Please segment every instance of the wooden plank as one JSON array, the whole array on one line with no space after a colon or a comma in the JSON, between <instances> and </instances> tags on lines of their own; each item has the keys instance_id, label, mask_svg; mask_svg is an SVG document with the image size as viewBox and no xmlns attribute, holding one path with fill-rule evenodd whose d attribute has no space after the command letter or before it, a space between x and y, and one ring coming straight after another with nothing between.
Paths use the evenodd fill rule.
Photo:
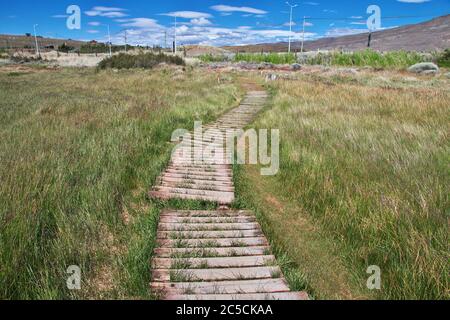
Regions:
<instances>
[{"instance_id":1,"label":"wooden plank","mask_svg":"<svg viewBox=\"0 0 450 320\"><path fill-rule=\"evenodd\" d=\"M275 261L275 257L272 255L264 255L262 256L255 256L233 257L225 257L203 258L154 258L152 261L152 268L157 269L173 269L174 266L181 265L189 266L191 268L207 267L210 268L231 268L242 267L261 266L265 266L268 264L273 264Z\"/></svg>"},{"instance_id":2,"label":"wooden plank","mask_svg":"<svg viewBox=\"0 0 450 320\"><path fill-rule=\"evenodd\" d=\"M160 217L180 217L184 218L197 217L218 217L222 218L235 217L239 218L240 217L254 217L254 214L252 212L244 210L236 211L211 210L211 211L206 210L202 211L203 210L193 211L173 211L168 210L161 212Z\"/></svg>"},{"instance_id":3,"label":"wooden plank","mask_svg":"<svg viewBox=\"0 0 450 320\"><path fill-rule=\"evenodd\" d=\"M191 174L171 173L166 172L161 176L163 179L167 177L177 178L188 179L192 179L210 181L222 181L231 182L232 180L229 176L225 176L197 175Z\"/></svg>"},{"instance_id":4,"label":"wooden plank","mask_svg":"<svg viewBox=\"0 0 450 320\"><path fill-rule=\"evenodd\" d=\"M255 222L256 218L251 216L245 217L187 217L165 216L161 216L160 223L172 223L176 224L180 223L187 224L185 223L200 224L212 224L233 223L248 223Z\"/></svg>"},{"instance_id":5,"label":"wooden plank","mask_svg":"<svg viewBox=\"0 0 450 320\"><path fill-rule=\"evenodd\" d=\"M268 301L266 300L302 301L309 300L307 293L303 292L277 292L275 293L251 293L229 294L217 294L195 295L170 294L165 297L166 300L176 300L180 301L199 300L207 300L212 301L216 300L225 301Z\"/></svg>"},{"instance_id":6,"label":"wooden plank","mask_svg":"<svg viewBox=\"0 0 450 320\"><path fill-rule=\"evenodd\" d=\"M157 239L157 243L160 247L165 246L171 248L178 247L182 248L184 247L189 248L198 247L202 248L215 247L235 247L262 246L269 245L265 237L256 237L254 238L236 238L214 239L184 239L180 240L164 239Z\"/></svg>"},{"instance_id":7,"label":"wooden plank","mask_svg":"<svg viewBox=\"0 0 450 320\"><path fill-rule=\"evenodd\" d=\"M181 283L159 282L152 282L151 287L153 291L157 291L164 292L169 295L172 294L185 294L188 292L194 294L228 294L251 293L265 293L286 292L290 290L286 282L282 277L278 279L263 279L251 280L229 281L207 282L189 282Z\"/></svg>"},{"instance_id":8,"label":"wooden plank","mask_svg":"<svg viewBox=\"0 0 450 320\"><path fill-rule=\"evenodd\" d=\"M216 231L157 231L157 239L212 239L235 238L252 238L262 236L261 230L256 229L254 230L238 230Z\"/></svg>"},{"instance_id":9,"label":"wooden plank","mask_svg":"<svg viewBox=\"0 0 450 320\"><path fill-rule=\"evenodd\" d=\"M206 223L208 224L202 223L185 223L187 222L179 223L170 223L160 222L159 225L158 230L163 231L213 231L236 230L260 230L259 224L254 222L252 223Z\"/></svg>"},{"instance_id":10,"label":"wooden plank","mask_svg":"<svg viewBox=\"0 0 450 320\"><path fill-rule=\"evenodd\" d=\"M206 201L215 202L223 204L231 204L234 200L234 193L233 196L212 196L200 195L186 194L172 193L165 191L152 191L148 193L150 197L165 200L174 199L178 199L199 200Z\"/></svg>"},{"instance_id":11,"label":"wooden plank","mask_svg":"<svg viewBox=\"0 0 450 320\"><path fill-rule=\"evenodd\" d=\"M233 256L231 257L240 256L244 256L265 255L270 252L270 247L266 246L255 246L251 247L226 247L204 248L172 248L162 247L154 249L154 253L155 257L175 257L198 256L213 256L224 257Z\"/></svg>"},{"instance_id":12,"label":"wooden plank","mask_svg":"<svg viewBox=\"0 0 450 320\"><path fill-rule=\"evenodd\" d=\"M246 280L263 279L278 278L281 276L281 272L280 268L276 266L272 267L268 267L251 267L229 268L192 269L179 269L175 270L163 269L153 269L152 278L154 282L177 282L214 281Z\"/></svg>"},{"instance_id":13,"label":"wooden plank","mask_svg":"<svg viewBox=\"0 0 450 320\"><path fill-rule=\"evenodd\" d=\"M227 192L234 192L234 187L207 182L199 183L193 183L192 181L186 180L185 180L181 182L174 182L168 181L164 178L160 186L172 188L182 188L187 189L204 190L208 191Z\"/></svg>"}]
</instances>

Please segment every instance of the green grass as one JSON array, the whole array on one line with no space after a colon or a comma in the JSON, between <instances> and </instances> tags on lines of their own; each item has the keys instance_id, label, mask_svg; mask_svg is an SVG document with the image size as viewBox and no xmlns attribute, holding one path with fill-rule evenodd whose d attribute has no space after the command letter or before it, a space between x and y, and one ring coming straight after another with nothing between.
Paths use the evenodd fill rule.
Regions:
<instances>
[{"instance_id":1,"label":"green grass","mask_svg":"<svg viewBox=\"0 0 450 320\"><path fill-rule=\"evenodd\" d=\"M120 54L109 57L101 61L98 66L99 69L109 69L107 68L126 69L139 68L150 69L161 63L164 63L178 65L185 65L184 60L177 56L173 56L162 54L144 53L134 54L130 54L120 53Z\"/></svg>"},{"instance_id":2,"label":"green grass","mask_svg":"<svg viewBox=\"0 0 450 320\"><path fill-rule=\"evenodd\" d=\"M283 64L292 64L296 62L296 57L294 53L289 54L285 53L284 54L272 53L263 54L237 53L235 56L234 61L237 62L245 61L246 62L262 63Z\"/></svg>"},{"instance_id":3,"label":"green grass","mask_svg":"<svg viewBox=\"0 0 450 320\"><path fill-rule=\"evenodd\" d=\"M201 61L206 63L211 62L222 62L226 61L226 57L220 55L206 54L205 54L198 57Z\"/></svg>"},{"instance_id":4,"label":"green grass","mask_svg":"<svg viewBox=\"0 0 450 320\"><path fill-rule=\"evenodd\" d=\"M317 56L307 59L305 63L309 64L342 66L361 67L367 66L375 68L405 69L414 64L425 61L424 57L420 54L415 52L397 51L382 53L368 49L369 50L359 51L351 53L334 52L330 54L318 54Z\"/></svg>"},{"instance_id":5,"label":"green grass","mask_svg":"<svg viewBox=\"0 0 450 320\"><path fill-rule=\"evenodd\" d=\"M192 129L195 118L209 122L234 104L241 91L233 84L217 84L213 75L188 71L182 75L169 71L97 71L90 69L64 69L57 71L29 68L28 73L18 77L12 77L0 70L0 164L0 279L0 298L7 299L149 298L150 265L149 261L155 242L156 229L161 203L147 201L146 193L168 161L171 151L170 138L173 130L179 128ZM67 267L74 264L80 266L82 271L82 291L68 291L65 285Z\"/></svg>"},{"instance_id":6,"label":"green grass","mask_svg":"<svg viewBox=\"0 0 450 320\"><path fill-rule=\"evenodd\" d=\"M450 48L442 52L438 57L437 62L440 68L441 67L450 68Z\"/></svg>"},{"instance_id":7,"label":"green grass","mask_svg":"<svg viewBox=\"0 0 450 320\"><path fill-rule=\"evenodd\" d=\"M298 80L274 82L274 107L262 115L255 126L262 128L279 128L281 132L281 172L275 177L261 177L257 168L250 167L238 170L236 176L239 207L255 208L264 230L274 244L287 254L304 276L305 283L318 298L440 299L448 298L448 231L450 179L448 165L450 151L449 140L449 99L448 80L438 79L405 85L401 77L392 76L390 80L361 79L364 75L355 76L355 81L343 81L325 76L303 75ZM365 287L368 276L366 270L369 265L379 265L382 272L382 291L370 291ZM388 80L393 84L386 86Z\"/></svg>"}]
</instances>

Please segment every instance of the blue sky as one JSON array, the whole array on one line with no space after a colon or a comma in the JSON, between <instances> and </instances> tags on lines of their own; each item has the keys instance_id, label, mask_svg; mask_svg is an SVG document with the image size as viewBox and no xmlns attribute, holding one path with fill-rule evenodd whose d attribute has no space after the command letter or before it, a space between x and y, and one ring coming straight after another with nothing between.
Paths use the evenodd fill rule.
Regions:
<instances>
[{"instance_id":1,"label":"blue sky","mask_svg":"<svg viewBox=\"0 0 450 320\"><path fill-rule=\"evenodd\" d=\"M366 21L368 17L366 10L369 5L375 4L381 7L382 28L387 28L425 21L435 17L450 14L450 0L329 0L289 1L299 6L294 9L293 32L289 33L289 8L284 1L272 0L247 1L241 0L178 0L156 1L130 0L52 0L17 0L0 2L0 34L18 34L33 33L33 24L38 24L37 33L41 36L74 39L107 41L107 24L111 28L112 41L119 44L124 42L125 29L129 43L144 45L164 45L166 32L168 43L172 40L175 30L174 21L176 15L178 40L180 44L234 45L254 43L286 41L290 35L295 39L300 39L303 15L309 17L306 21L306 39L314 39L327 36L337 36L367 31ZM81 30L69 30L66 26L66 10L69 5L78 5L81 9Z\"/></svg>"}]
</instances>

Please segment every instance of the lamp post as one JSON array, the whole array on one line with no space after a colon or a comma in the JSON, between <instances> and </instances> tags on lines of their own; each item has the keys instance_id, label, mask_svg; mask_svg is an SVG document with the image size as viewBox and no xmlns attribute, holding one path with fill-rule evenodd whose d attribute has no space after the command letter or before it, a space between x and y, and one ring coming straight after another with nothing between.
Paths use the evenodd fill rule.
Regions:
<instances>
[{"instance_id":1,"label":"lamp post","mask_svg":"<svg viewBox=\"0 0 450 320\"><path fill-rule=\"evenodd\" d=\"M297 4L293 5L292 5L288 2L285 3L290 7L290 21L289 26L290 28L289 39L288 51L290 54L291 50L291 39L292 27L293 9L294 8L298 6Z\"/></svg>"},{"instance_id":2,"label":"lamp post","mask_svg":"<svg viewBox=\"0 0 450 320\"><path fill-rule=\"evenodd\" d=\"M35 43L36 49L36 53L39 57L40 56L40 52L38 44L36 29L36 28L38 25L39 24L34 24L33 28L34 28Z\"/></svg>"},{"instance_id":3,"label":"lamp post","mask_svg":"<svg viewBox=\"0 0 450 320\"><path fill-rule=\"evenodd\" d=\"M301 49L301 53L303 53L304 48L305 32L306 18L304 15L303 22L303 27L302 38Z\"/></svg>"},{"instance_id":4,"label":"lamp post","mask_svg":"<svg viewBox=\"0 0 450 320\"><path fill-rule=\"evenodd\" d=\"M108 31L109 47L109 55L111 58L112 54L111 40L110 31L110 27L108 23L107 27Z\"/></svg>"}]
</instances>

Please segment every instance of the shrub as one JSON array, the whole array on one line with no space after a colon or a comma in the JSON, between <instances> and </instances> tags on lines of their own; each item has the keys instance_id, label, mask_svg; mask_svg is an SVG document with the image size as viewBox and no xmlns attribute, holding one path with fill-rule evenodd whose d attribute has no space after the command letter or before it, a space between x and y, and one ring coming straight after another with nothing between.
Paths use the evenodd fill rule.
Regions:
<instances>
[{"instance_id":1,"label":"shrub","mask_svg":"<svg viewBox=\"0 0 450 320\"><path fill-rule=\"evenodd\" d=\"M425 60L425 56L416 52L400 51L395 51L383 53L368 49L367 50L350 53L335 52L330 54L325 54L321 53L314 57L307 59L306 63L311 64L346 66L352 66L359 67L368 66L376 68L385 68L404 69L414 64L426 61Z\"/></svg>"},{"instance_id":2,"label":"shrub","mask_svg":"<svg viewBox=\"0 0 450 320\"><path fill-rule=\"evenodd\" d=\"M110 49L108 44L102 43L90 43L86 44L83 44L80 48L80 53L84 54L103 53L108 53ZM125 49L130 50L134 50L136 47L129 45L128 44L126 48L124 45L118 46L120 45L112 45L111 47L111 51L114 52L125 51Z\"/></svg>"},{"instance_id":3,"label":"shrub","mask_svg":"<svg viewBox=\"0 0 450 320\"><path fill-rule=\"evenodd\" d=\"M58 51L61 52L67 53L74 50L75 48L71 46L69 46L65 43L61 44L63 45L58 46Z\"/></svg>"},{"instance_id":4,"label":"shrub","mask_svg":"<svg viewBox=\"0 0 450 320\"><path fill-rule=\"evenodd\" d=\"M227 61L227 58L225 56L221 55L220 56L211 54L205 54L200 56L199 55L199 59L203 62L222 62Z\"/></svg>"},{"instance_id":5,"label":"shrub","mask_svg":"<svg viewBox=\"0 0 450 320\"><path fill-rule=\"evenodd\" d=\"M437 60L437 62L440 68L441 67L450 68L450 48L447 48L445 51L440 54Z\"/></svg>"},{"instance_id":6,"label":"shrub","mask_svg":"<svg viewBox=\"0 0 450 320\"><path fill-rule=\"evenodd\" d=\"M286 54L270 53L266 54L262 53L258 54L253 54L237 53L234 59L237 62L243 61L248 62L262 63L285 64L291 64L296 62L296 55L293 53Z\"/></svg>"},{"instance_id":7,"label":"shrub","mask_svg":"<svg viewBox=\"0 0 450 320\"><path fill-rule=\"evenodd\" d=\"M183 59L179 57L175 56L171 56L163 54L143 53L137 55L133 55L122 53L105 59L100 62L98 68L101 69L113 68L120 69L124 69L139 68L150 69L157 65L161 63L165 63L179 65L186 65Z\"/></svg>"}]
</instances>

